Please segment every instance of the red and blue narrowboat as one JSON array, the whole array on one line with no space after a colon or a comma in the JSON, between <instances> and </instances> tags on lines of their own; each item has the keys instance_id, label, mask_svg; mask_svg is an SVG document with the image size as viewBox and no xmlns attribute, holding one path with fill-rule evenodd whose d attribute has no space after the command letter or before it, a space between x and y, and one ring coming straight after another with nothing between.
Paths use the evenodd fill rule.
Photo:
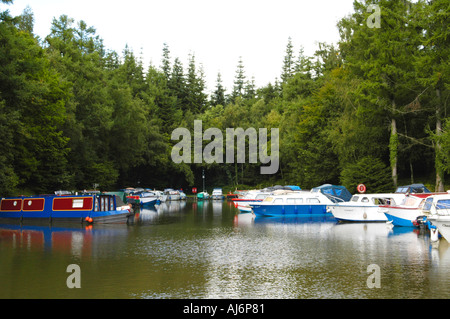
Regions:
<instances>
[{"instance_id":1,"label":"red and blue narrowboat","mask_svg":"<svg viewBox=\"0 0 450 319\"><path fill-rule=\"evenodd\" d=\"M126 223L129 215L131 215L131 209L129 205L125 205L118 196L100 194L102 195L66 195L62 196L56 195L30 196L25 196L5 198L1 198L0 211L0 218L26 220L43 220L47 219L51 221L72 221L84 223Z\"/></svg>"}]
</instances>

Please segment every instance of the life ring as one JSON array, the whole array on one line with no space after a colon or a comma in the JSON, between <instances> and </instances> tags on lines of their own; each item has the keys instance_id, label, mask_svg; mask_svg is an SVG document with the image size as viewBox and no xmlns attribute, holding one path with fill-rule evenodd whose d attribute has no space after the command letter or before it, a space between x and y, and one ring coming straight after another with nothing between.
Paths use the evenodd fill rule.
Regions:
<instances>
[{"instance_id":1,"label":"life ring","mask_svg":"<svg viewBox=\"0 0 450 319\"><path fill-rule=\"evenodd\" d=\"M357 191L360 193L365 193L366 191L366 186L363 184L359 184L357 187Z\"/></svg>"}]
</instances>

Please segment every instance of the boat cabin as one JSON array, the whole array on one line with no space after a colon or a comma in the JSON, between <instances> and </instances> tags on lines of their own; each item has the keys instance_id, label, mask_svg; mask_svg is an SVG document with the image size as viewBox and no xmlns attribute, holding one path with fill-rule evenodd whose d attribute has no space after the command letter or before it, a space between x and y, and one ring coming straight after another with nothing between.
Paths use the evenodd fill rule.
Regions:
<instances>
[{"instance_id":1,"label":"boat cabin","mask_svg":"<svg viewBox=\"0 0 450 319\"><path fill-rule=\"evenodd\" d=\"M433 214L446 215L450 215L450 194L445 194L441 195L434 195L427 198L423 206L423 211L427 213Z\"/></svg>"}]
</instances>

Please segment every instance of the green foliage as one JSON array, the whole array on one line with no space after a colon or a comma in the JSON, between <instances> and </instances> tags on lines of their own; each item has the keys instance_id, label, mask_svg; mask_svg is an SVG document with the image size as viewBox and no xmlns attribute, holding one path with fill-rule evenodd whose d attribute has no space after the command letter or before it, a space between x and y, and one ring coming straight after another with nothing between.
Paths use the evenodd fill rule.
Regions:
<instances>
[{"instance_id":1,"label":"green foliage","mask_svg":"<svg viewBox=\"0 0 450 319\"><path fill-rule=\"evenodd\" d=\"M143 62L126 46L121 54L106 49L95 28L64 15L54 19L48 36L40 43L33 34L33 14L29 8L19 17L10 17L7 11L0 14L0 146L0 194L10 195L24 189L33 192L53 192L56 188L87 189L96 184L102 189L136 186L164 188L198 186L202 184L201 172L205 169L208 187L221 186L250 188L281 184L296 184L305 189L326 183L343 183L353 193L357 184L365 183L369 192L392 191L393 185L389 171L396 166L401 180L423 178L428 182L436 171L450 172L450 121L444 121L448 113L449 71L448 3L443 0L410 2L401 0L355 1L353 13L339 22L340 41L337 47L320 42L313 56L305 56L302 46L298 51L289 37L281 67L281 80L256 88L254 79L246 78L243 60L239 58L232 91L227 95L220 74L211 96L207 96L204 71L191 54L185 68L179 57L172 58L167 44L163 45L161 67L150 66L145 70ZM280 128L280 170L269 177L259 173L260 163L174 164L170 157L172 146L171 133L175 128L185 127L192 131L195 119L203 120L203 130L212 127L220 129L225 137L226 128ZM381 6L382 20L381 28L369 28L367 6L372 3Z\"/></svg>"},{"instance_id":2,"label":"green foliage","mask_svg":"<svg viewBox=\"0 0 450 319\"><path fill-rule=\"evenodd\" d=\"M354 163L347 164L341 173L341 183L352 193L356 192L357 185L361 184L361 183L365 185L368 193L379 193L392 192L394 189L390 176L389 168L379 159L367 156Z\"/></svg>"}]
</instances>

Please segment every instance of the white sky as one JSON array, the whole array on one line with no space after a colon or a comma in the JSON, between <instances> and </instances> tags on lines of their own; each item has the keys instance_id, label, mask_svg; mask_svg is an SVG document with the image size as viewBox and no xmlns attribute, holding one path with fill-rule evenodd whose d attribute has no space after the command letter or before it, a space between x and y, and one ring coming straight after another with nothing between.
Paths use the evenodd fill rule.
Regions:
<instances>
[{"instance_id":1,"label":"white sky","mask_svg":"<svg viewBox=\"0 0 450 319\"><path fill-rule=\"evenodd\" d=\"M125 1L107 0L14 0L12 5L1 4L0 10L9 9L12 15L20 15L28 4L31 8L35 16L34 32L42 38L49 34L52 18L65 14L77 21L84 20L88 26L93 26L104 41L105 48L115 51L121 55L126 44L133 50L136 56L142 55L145 68L151 63L159 68L164 43L168 44L172 60L178 56L186 69L189 54L194 52L197 65L203 65L209 91L214 91L218 71L222 76L223 83L229 94L232 87L239 57L242 56L247 79L254 77L257 88L279 79L288 38L291 37L296 57L301 45L307 55L312 55L317 48L317 42L336 43L339 37L336 25L339 20L353 11L353 0L174 0L129 0Z\"/></svg>"}]
</instances>

